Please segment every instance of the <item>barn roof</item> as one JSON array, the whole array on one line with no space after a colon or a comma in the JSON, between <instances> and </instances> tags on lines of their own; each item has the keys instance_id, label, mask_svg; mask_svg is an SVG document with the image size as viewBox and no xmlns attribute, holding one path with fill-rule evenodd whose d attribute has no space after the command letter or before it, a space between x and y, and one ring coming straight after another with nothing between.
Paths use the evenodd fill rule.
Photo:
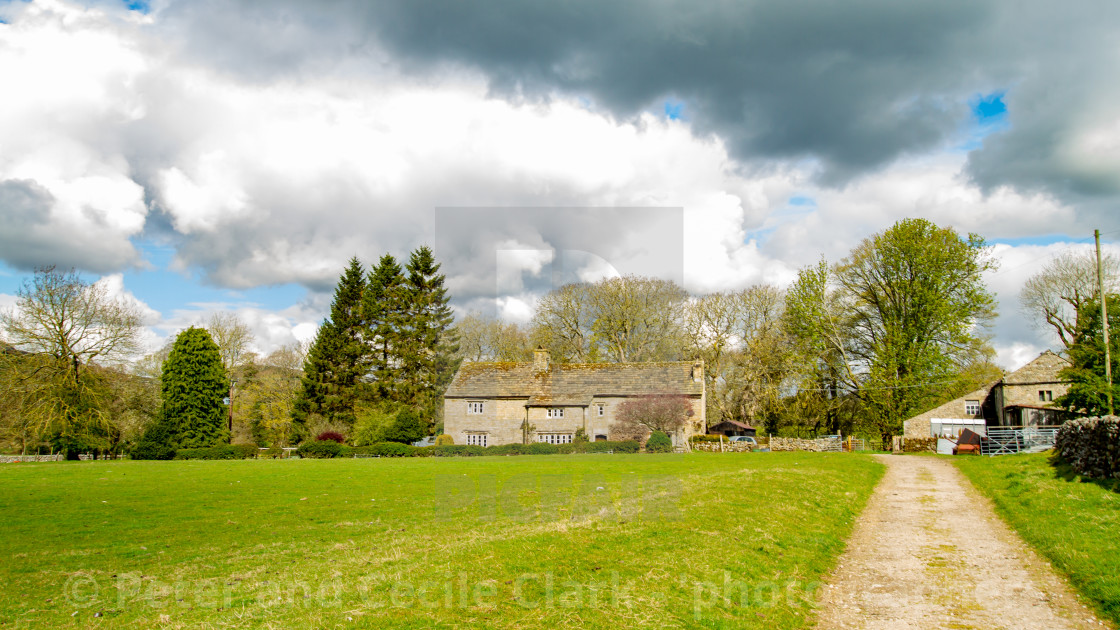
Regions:
<instances>
[{"instance_id":1,"label":"barn roof","mask_svg":"<svg viewBox=\"0 0 1120 630\"><path fill-rule=\"evenodd\" d=\"M702 396L704 384L693 379L694 364L689 362L629 363L592 363L552 364L543 369L533 363L495 362L463 363L445 394L446 398L527 398L529 406L587 406L594 396L631 396L669 392L693 396ZM702 369L701 364L694 366Z\"/></svg>"}]
</instances>

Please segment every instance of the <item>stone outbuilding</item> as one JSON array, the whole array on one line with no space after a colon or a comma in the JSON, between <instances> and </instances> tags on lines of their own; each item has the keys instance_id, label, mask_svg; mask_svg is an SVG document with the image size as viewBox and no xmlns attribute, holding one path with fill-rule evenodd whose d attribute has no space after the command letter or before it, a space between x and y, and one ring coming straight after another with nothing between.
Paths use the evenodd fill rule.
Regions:
<instances>
[{"instance_id":1,"label":"stone outbuilding","mask_svg":"<svg viewBox=\"0 0 1120 630\"><path fill-rule=\"evenodd\" d=\"M706 399L703 362L611 363L551 363L549 352L543 348L535 351L534 362L471 362L462 364L444 396L444 433L452 436L456 444L487 446L515 443L542 442L560 444L572 442L578 429L582 429L590 441L608 440L620 404L633 397L668 393L686 396L692 408L683 429L672 437L677 446L694 434L704 432Z\"/></svg>"},{"instance_id":2,"label":"stone outbuilding","mask_svg":"<svg viewBox=\"0 0 1120 630\"><path fill-rule=\"evenodd\" d=\"M1061 409L1054 406L1053 401L1068 392L1068 382L1061 380L1057 373L1069 365L1068 360L1048 350L1023 367L988 385L909 419L904 422L904 436L909 438L928 437L943 433L937 427L955 427L959 430L978 420L983 420L983 426L1017 427L1036 426L1053 426L1061 423L1064 417Z\"/></svg>"},{"instance_id":3,"label":"stone outbuilding","mask_svg":"<svg viewBox=\"0 0 1120 630\"><path fill-rule=\"evenodd\" d=\"M756 428L746 424L731 420L726 420L708 427L708 435L723 435L728 437L743 436L756 437L757 432Z\"/></svg>"}]
</instances>

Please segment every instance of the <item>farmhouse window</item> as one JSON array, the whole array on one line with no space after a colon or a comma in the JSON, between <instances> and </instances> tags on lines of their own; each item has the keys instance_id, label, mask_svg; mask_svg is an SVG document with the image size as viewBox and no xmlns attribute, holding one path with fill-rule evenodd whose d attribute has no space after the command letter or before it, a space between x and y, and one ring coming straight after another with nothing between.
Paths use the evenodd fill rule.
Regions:
<instances>
[{"instance_id":1,"label":"farmhouse window","mask_svg":"<svg viewBox=\"0 0 1120 630\"><path fill-rule=\"evenodd\" d=\"M484 407L484 403L480 401L473 401L467 403L467 414L482 414Z\"/></svg>"},{"instance_id":2,"label":"farmhouse window","mask_svg":"<svg viewBox=\"0 0 1120 630\"><path fill-rule=\"evenodd\" d=\"M605 414L605 406L601 404L597 405L597 415L602 418Z\"/></svg>"},{"instance_id":3,"label":"farmhouse window","mask_svg":"<svg viewBox=\"0 0 1120 630\"><path fill-rule=\"evenodd\" d=\"M570 433L539 433L536 437L537 442L540 442L554 444L564 444L571 443L574 435Z\"/></svg>"},{"instance_id":4,"label":"farmhouse window","mask_svg":"<svg viewBox=\"0 0 1120 630\"><path fill-rule=\"evenodd\" d=\"M1041 390L1038 392L1039 398L1039 402L1049 402L1053 400L1052 394L1052 390Z\"/></svg>"},{"instance_id":5,"label":"farmhouse window","mask_svg":"<svg viewBox=\"0 0 1120 630\"><path fill-rule=\"evenodd\" d=\"M971 416L975 416L980 414L980 400L965 400L965 414Z\"/></svg>"},{"instance_id":6,"label":"farmhouse window","mask_svg":"<svg viewBox=\"0 0 1120 630\"><path fill-rule=\"evenodd\" d=\"M467 434L466 439L467 445L473 445L477 446L486 447L487 445L487 434Z\"/></svg>"},{"instance_id":7,"label":"farmhouse window","mask_svg":"<svg viewBox=\"0 0 1120 630\"><path fill-rule=\"evenodd\" d=\"M559 407L556 408L549 408L547 411L547 418L564 418L564 409Z\"/></svg>"}]
</instances>

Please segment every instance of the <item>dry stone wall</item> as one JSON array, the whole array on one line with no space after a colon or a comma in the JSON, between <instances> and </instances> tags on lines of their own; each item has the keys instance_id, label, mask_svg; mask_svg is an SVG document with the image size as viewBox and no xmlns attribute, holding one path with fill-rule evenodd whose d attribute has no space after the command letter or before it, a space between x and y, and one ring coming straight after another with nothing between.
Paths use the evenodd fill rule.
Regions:
<instances>
[{"instance_id":1,"label":"dry stone wall","mask_svg":"<svg viewBox=\"0 0 1120 630\"><path fill-rule=\"evenodd\" d=\"M1069 463L1076 472L1084 476L1103 479L1120 477L1120 416L1106 416L1098 418L1087 418L1071 420L1065 423L1058 432L1055 441L1055 448L1062 458Z\"/></svg>"},{"instance_id":2,"label":"dry stone wall","mask_svg":"<svg viewBox=\"0 0 1120 630\"><path fill-rule=\"evenodd\" d=\"M840 450L841 441L836 438L818 438L814 439L771 437L770 442L771 451L805 451L816 452L835 451Z\"/></svg>"}]
</instances>

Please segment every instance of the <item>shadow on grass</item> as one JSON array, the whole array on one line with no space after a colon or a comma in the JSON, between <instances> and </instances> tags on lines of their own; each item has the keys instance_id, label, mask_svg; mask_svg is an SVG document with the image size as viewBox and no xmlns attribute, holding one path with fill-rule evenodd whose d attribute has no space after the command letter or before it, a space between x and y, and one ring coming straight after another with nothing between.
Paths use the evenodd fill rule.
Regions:
<instances>
[{"instance_id":1,"label":"shadow on grass","mask_svg":"<svg viewBox=\"0 0 1120 630\"><path fill-rule=\"evenodd\" d=\"M1069 463L1064 460L1058 453L1054 452L1049 456L1048 461L1054 473L1055 478L1068 482L1091 483L1111 492L1120 494L1120 479L1099 479L1083 476L1076 472Z\"/></svg>"}]
</instances>

